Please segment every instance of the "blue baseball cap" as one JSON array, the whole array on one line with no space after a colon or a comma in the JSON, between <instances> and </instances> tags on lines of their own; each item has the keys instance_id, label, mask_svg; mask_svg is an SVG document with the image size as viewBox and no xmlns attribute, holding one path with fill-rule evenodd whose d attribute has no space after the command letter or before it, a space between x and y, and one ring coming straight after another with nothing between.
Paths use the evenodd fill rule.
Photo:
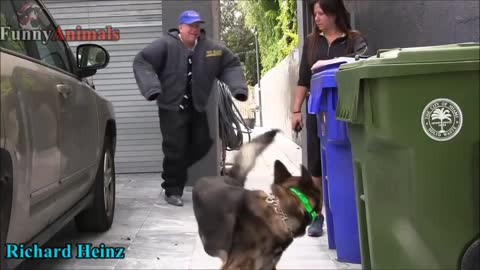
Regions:
<instances>
[{"instance_id":1,"label":"blue baseball cap","mask_svg":"<svg viewBox=\"0 0 480 270\"><path fill-rule=\"evenodd\" d=\"M199 13L193 10L187 10L183 12L182 12L179 17L178 20L178 24L190 24L198 22L200 23L204 23L204 22Z\"/></svg>"}]
</instances>

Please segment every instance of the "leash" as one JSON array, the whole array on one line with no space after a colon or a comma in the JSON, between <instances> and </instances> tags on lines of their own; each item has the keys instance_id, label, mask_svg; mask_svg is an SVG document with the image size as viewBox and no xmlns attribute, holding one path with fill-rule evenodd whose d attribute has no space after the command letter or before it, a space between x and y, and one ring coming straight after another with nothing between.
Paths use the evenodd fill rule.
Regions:
<instances>
[{"instance_id":1,"label":"leash","mask_svg":"<svg viewBox=\"0 0 480 270\"><path fill-rule=\"evenodd\" d=\"M293 238L293 233L292 229L288 224L288 217L287 215L280 206L279 198L270 192L265 200L265 202L273 207L276 214L279 215L283 222L289 233L291 238ZM300 201L304 207L307 213L310 217L312 223L316 219L317 215L307 198L300 190L295 187L290 187L289 189Z\"/></svg>"},{"instance_id":2,"label":"leash","mask_svg":"<svg viewBox=\"0 0 480 270\"><path fill-rule=\"evenodd\" d=\"M225 142L225 150L229 151L234 150L238 150L243 144L243 133L247 133L249 142L251 139L251 131L242 116L238 108L233 101L233 98L229 89L227 85L222 82L218 82L219 94L219 100L218 105L219 115L218 113L219 121L219 135L223 142ZM241 130L243 126L246 131Z\"/></svg>"},{"instance_id":3,"label":"leash","mask_svg":"<svg viewBox=\"0 0 480 270\"><path fill-rule=\"evenodd\" d=\"M251 130L246 123L234 102L228 86L225 83L218 81L219 95L218 108L219 134L222 144L222 154L220 163L221 167L221 175L224 175L227 167L226 160L226 151L238 150L243 145L244 137L243 133L248 134L248 141L251 141ZM246 129L245 133L242 129L242 125Z\"/></svg>"},{"instance_id":4,"label":"leash","mask_svg":"<svg viewBox=\"0 0 480 270\"><path fill-rule=\"evenodd\" d=\"M272 206L276 214L280 217L288 231L291 238L294 238L294 236L293 232L291 228L288 224L288 217L285 212L281 209L280 204L278 197L271 193L270 193L265 200L266 203Z\"/></svg>"}]
</instances>

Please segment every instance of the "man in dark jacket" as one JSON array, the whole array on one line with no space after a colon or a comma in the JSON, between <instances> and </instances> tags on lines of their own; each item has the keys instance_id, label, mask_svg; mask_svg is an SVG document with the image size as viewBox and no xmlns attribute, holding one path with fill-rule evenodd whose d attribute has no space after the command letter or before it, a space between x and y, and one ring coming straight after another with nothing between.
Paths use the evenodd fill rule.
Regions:
<instances>
[{"instance_id":1,"label":"man in dark jacket","mask_svg":"<svg viewBox=\"0 0 480 270\"><path fill-rule=\"evenodd\" d=\"M183 206L182 195L187 179L187 168L207 154L212 144L205 109L216 79L227 84L234 98L244 102L247 98L247 87L240 61L228 48L205 37L205 32L200 27L204 22L196 11L189 10L183 12L178 19L178 29L170 29L168 34L153 42L136 55L133 64L134 73L140 91L145 98L150 101L156 100L159 110L160 127L163 139L162 145L164 156L162 177L164 181L162 185L166 201L170 204L178 206Z\"/></svg>"}]
</instances>

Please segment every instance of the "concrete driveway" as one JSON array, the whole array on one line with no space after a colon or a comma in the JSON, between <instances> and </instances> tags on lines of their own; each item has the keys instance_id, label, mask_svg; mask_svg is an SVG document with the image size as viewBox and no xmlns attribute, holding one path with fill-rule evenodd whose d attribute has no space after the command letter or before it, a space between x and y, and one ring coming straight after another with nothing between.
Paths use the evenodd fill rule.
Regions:
<instances>
[{"instance_id":1,"label":"concrete driveway","mask_svg":"<svg viewBox=\"0 0 480 270\"><path fill-rule=\"evenodd\" d=\"M73 223L62 230L49 242L45 246L54 247L62 247L67 244L88 243L98 246L102 243L109 247L125 247L125 259L79 259L29 260L24 262L18 269L63 269L67 270L84 269L219 269L221 263L218 259L210 257L204 252L198 234L191 201L191 189L187 188L184 197L185 203L184 207L176 207L167 205L163 199L160 174L148 174L128 175L117 175L117 195L115 219L111 229L107 232L102 234L80 233L76 231ZM335 260L336 254L334 250L329 250L326 235L319 238L311 238L307 236L295 240L293 244L287 249L279 263L278 269L361 269L361 265L356 265L341 263ZM247 183L248 188L268 189L273 177L273 163L275 159L280 159L294 175L300 173L301 150L298 146L280 134L276 139L273 145L266 150L249 176ZM234 153L229 152L229 158Z\"/></svg>"}]
</instances>

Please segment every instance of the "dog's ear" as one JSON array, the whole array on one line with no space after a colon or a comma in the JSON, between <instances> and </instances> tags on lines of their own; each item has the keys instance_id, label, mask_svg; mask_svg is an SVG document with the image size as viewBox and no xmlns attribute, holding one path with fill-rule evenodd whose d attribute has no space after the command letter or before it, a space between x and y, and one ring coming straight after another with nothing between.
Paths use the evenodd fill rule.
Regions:
<instances>
[{"instance_id":1,"label":"dog's ear","mask_svg":"<svg viewBox=\"0 0 480 270\"><path fill-rule=\"evenodd\" d=\"M301 179L300 183L306 185L313 185L313 181L312 177L310 173L305 166L301 165Z\"/></svg>"},{"instance_id":2,"label":"dog's ear","mask_svg":"<svg viewBox=\"0 0 480 270\"><path fill-rule=\"evenodd\" d=\"M286 180L292 176L285 166L281 161L277 160L276 160L274 164L274 184L281 184Z\"/></svg>"}]
</instances>

